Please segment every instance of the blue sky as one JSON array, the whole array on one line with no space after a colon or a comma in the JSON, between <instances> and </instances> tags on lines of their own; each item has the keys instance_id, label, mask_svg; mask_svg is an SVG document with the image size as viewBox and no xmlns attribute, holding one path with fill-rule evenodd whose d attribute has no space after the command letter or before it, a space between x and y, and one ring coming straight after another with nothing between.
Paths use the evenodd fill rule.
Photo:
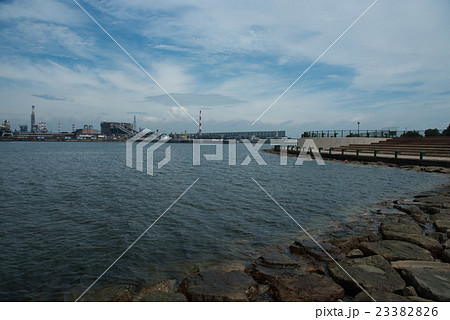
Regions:
<instances>
[{"instance_id":1,"label":"blue sky","mask_svg":"<svg viewBox=\"0 0 450 320\"><path fill-rule=\"evenodd\" d=\"M299 136L304 130L338 129L355 129L357 120L361 122L361 129L380 129L384 127L397 127L401 130L407 129L446 128L450 120L450 2L445 0L424 1L418 0L378 1L367 13L327 54L252 127L251 123L371 4L373 0L315 1L153 1L135 0L91 1L78 1L143 67L195 117L202 108L203 132L284 129L291 136ZM137 114L138 126L169 132L197 132L197 125L168 98L160 88L126 56L114 42L71 0L7 1L0 1L0 119L10 119L14 129L21 123L29 123L31 105L36 105L38 122L45 121L51 130L56 131L60 121L63 130L70 131L73 122L78 127L89 123L98 128L101 120L132 122L133 115Z\"/></svg>"}]
</instances>

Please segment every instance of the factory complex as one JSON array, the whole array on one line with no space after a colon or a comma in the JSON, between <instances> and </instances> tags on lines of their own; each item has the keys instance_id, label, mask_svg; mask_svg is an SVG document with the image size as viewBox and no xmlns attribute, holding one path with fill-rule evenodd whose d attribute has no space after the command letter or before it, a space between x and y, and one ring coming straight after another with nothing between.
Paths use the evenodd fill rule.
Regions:
<instances>
[{"instance_id":1,"label":"factory complex","mask_svg":"<svg viewBox=\"0 0 450 320\"><path fill-rule=\"evenodd\" d=\"M20 130L12 131L10 123L7 119L0 127L0 140L5 141L124 141L139 132L136 125L136 115L133 123L121 122L114 122L102 121L100 125L101 130L94 129L93 125L84 124L82 128L76 128L75 124L72 125L72 132L62 132L60 122L58 125L58 132L50 132L48 131L46 122L36 122L36 109L33 105L30 120L30 126L23 124L19 125ZM238 140L245 139L253 140L285 137L285 131L262 131L240 132L224 132L202 133L201 124L201 110L199 116L199 130L195 133L188 133L186 132L178 134L170 133L171 142L190 142L194 139L223 139L227 140L234 139Z\"/></svg>"}]
</instances>

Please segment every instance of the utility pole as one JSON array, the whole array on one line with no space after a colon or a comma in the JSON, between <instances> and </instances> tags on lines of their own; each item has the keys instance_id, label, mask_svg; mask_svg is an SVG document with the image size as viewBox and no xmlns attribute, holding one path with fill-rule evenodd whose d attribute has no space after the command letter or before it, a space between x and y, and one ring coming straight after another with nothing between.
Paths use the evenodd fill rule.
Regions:
<instances>
[{"instance_id":1,"label":"utility pole","mask_svg":"<svg viewBox=\"0 0 450 320\"><path fill-rule=\"evenodd\" d=\"M359 137L360 131L359 129L360 121L357 121L358 130L357 128L358 133L358 137Z\"/></svg>"}]
</instances>

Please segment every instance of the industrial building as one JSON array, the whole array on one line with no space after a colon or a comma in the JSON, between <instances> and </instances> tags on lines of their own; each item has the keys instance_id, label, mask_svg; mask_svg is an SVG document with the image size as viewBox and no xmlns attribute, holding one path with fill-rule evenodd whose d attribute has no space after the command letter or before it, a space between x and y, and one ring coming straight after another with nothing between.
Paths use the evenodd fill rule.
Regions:
<instances>
[{"instance_id":1,"label":"industrial building","mask_svg":"<svg viewBox=\"0 0 450 320\"><path fill-rule=\"evenodd\" d=\"M13 135L11 131L10 121L9 120L5 120L3 124L0 125L0 136L1 138L6 137L13 137Z\"/></svg>"},{"instance_id":2,"label":"industrial building","mask_svg":"<svg viewBox=\"0 0 450 320\"><path fill-rule=\"evenodd\" d=\"M201 138L210 138L231 139L252 139L250 140L259 139L281 138L286 136L285 131L250 131L246 132L227 132L209 133L205 133L201 134Z\"/></svg>"},{"instance_id":3,"label":"industrial building","mask_svg":"<svg viewBox=\"0 0 450 320\"><path fill-rule=\"evenodd\" d=\"M77 129L73 132L77 135L83 135L81 134L88 135L95 135L99 134L99 133L97 129L93 129L93 126L91 125L84 125L82 129Z\"/></svg>"},{"instance_id":4,"label":"industrial building","mask_svg":"<svg viewBox=\"0 0 450 320\"><path fill-rule=\"evenodd\" d=\"M101 133L106 136L111 137L113 136L118 137L122 137L132 135L138 132L134 129L134 128L133 124L129 123L117 122L102 122L101 125Z\"/></svg>"}]
</instances>

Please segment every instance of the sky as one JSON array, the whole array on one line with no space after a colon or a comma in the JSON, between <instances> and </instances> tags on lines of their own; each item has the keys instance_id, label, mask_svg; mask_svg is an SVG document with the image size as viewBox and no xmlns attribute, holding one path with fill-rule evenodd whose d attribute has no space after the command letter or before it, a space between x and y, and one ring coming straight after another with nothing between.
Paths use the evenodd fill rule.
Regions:
<instances>
[{"instance_id":1,"label":"sky","mask_svg":"<svg viewBox=\"0 0 450 320\"><path fill-rule=\"evenodd\" d=\"M21 124L30 124L31 105L36 106L36 122L46 122L49 130L57 132L59 122L63 131L71 131L73 123L78 128L86 124L99 128L101 121L132 122L135 114L138 126L166 132L198 132L198 126L164 91L168 92L195 120L202 109L202 132L233 131L285 130L288 136L297 137L307 130L356 129L359 120L361 130L389 128L408 129L446 128L450 120L450 2L446 0L379 0L326 54L253 125L251 124L314 62L375 0L257 1L213 1L79 0L79 4L141 65L148 75L71 0L0 0L0 120L9 119L14 130ZM155 79L164 89L158 86L149 76Z\"/></svg>"}]
</instances>

